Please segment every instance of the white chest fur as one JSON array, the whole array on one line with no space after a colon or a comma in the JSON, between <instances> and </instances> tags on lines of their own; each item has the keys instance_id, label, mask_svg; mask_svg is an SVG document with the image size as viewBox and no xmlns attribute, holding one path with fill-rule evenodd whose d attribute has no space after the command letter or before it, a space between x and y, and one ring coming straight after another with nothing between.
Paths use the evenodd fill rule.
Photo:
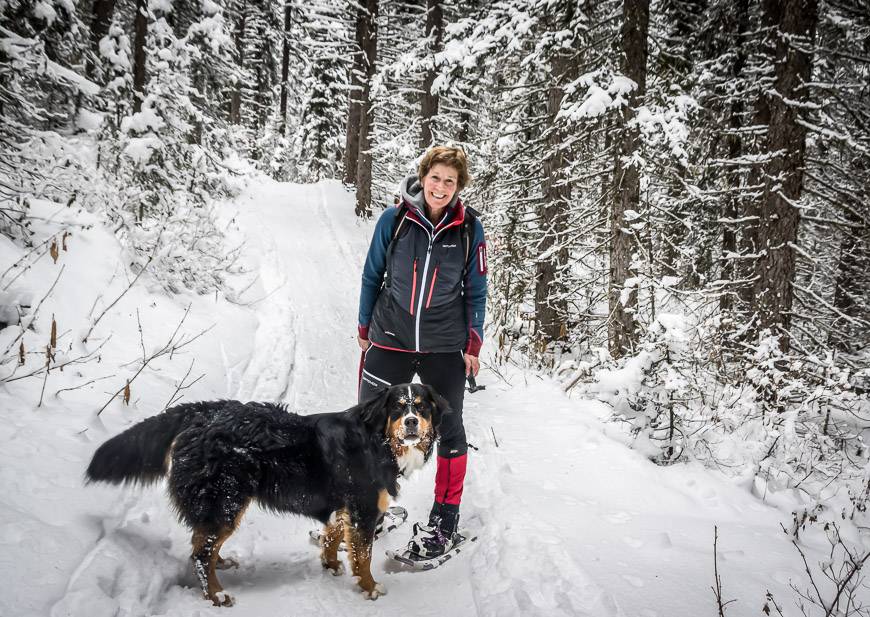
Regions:
<instances>
[{"instance_id":1,"label":"white chest fur","mask_svg":"<svg viewBox=\"0 0 870 617\"><path fill-rule=\"evenodd\" d=\"M400 454L397 458L397 462L399 469L403 476L407 476L413 472L421 468L425 462L424 453L416 447L411 446L409 447L401 447Z\"/></svg>"}]
</instances>

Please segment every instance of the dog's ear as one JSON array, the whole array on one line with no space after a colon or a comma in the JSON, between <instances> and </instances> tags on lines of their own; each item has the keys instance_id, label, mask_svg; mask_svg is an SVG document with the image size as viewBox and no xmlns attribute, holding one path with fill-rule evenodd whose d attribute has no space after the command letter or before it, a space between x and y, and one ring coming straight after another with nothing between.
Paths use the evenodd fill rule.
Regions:
<instances>
[{"instance_id":1,"label":"dog's ear","mask_svg":"<svg viewBox=\"0 0 870 617\"><path fill-rule=\"evenodd\" d=\"M366 402L361 404L360 417L363 422L370 431L383 431L386 425L389 414L387 407L391 392L391 388L386 388L376 394L375 397Z\"/></svg>"},{"instance_id":2,"label":"dog's ear","mask_svg":"<svg viewBox=\"0 0 870 617\"><path fill-rule=\"evenodd\" d=\"M432 421L435 428L438 429L445 414L454 413L447 400L443 397L430 385L423 385L423 387L432 404L433 410L433 417Z\"/></svg>"}]
</instances>

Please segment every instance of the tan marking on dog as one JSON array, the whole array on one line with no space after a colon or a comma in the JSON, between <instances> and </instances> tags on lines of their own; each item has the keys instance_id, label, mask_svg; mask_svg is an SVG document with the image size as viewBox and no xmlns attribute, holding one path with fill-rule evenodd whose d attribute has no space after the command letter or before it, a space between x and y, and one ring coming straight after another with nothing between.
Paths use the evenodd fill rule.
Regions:
<instances>
[{"instance_id":1,"label":"tan marking on dog","mask_svg":"<svg viewBox=\"0 0 870 617\"><path fill-rule=\"evenodd\" d=\"M401 467L403 462L409 455L408 451L410 447L417 449L425 459L426 454L430 451L435 439L434 428L430 420L417 416L419 424L419 441L413 446L406 446L401 436L404 434L402 418L388 424L387 435L392 454ZM405 469L400 469L403 473Z\"/></svg>"},{"instance_id":2,"label":"tan marking on dog","mask_svg":"<svg viewBox=\"0 0 870 617\"><path fill-rule=\"evenodd\" d=\"M232 526L224 527L216 534L211 534L202 529L195 529L192 538L192 556L195 574L200 581L204 596L212 601L215 606L232 606L234 602L232 596L226 594L215 572L219 562L223 562L219 554L224 543L238 527L251 501L249 498L234 519ZM200 576L200 568L205 579Z\"/></svg>"},{"instance_id":3,"label":"tan marking on dog","mask_svg":"<svg viewBox=\"0 0 870 617\"><path fill-rule=\"evenodd\" d=\"M373 579L371 572L372 545L373 537L367 537L356 527L346 522L344 529L348 556L353 576L357 577L357 583L368 598L375 599L384 592L384 588Z\"/></svg>"},{"instance_id":4,"label":"tan marking on dog","mask_svg":"<svg viewBox=\"0 0 870 617\"><path fill-rule=\"evenodd\" d=\"M215 606L230 606L234 603L232 597L225 593L215 571L218 555L219 545L233 532L226 528L218 534L212 534L202 529L194 529L192 540L192 556L194 572L200 583L204 597L212 601Z\"/></svg>"},{"instance_id":5,"label":"tan marking on dog","mask_svg":"<svg viewBox=\"0 0 870 617\"><path fill-rule=\"evenodd\" d=\"M390 499L390 495L386 489L381 489L379 492L378 504L378 508L381 513L386 512L389 504Z\"/></svg>"},{"instance_id":6,"label":"tan marking on dog","mask_svg":"<svg viewBox=\"0 0 870 617\"><path fill-rule=\"evenodd\" d=\"M342 573L342 565L338 558L338 550L340 542L344 535L344 522L346 515L342 509L325 527L321 539L321 561L324 568L331 570L333 574L337 576Z\"/></svg>"}]
</instances>

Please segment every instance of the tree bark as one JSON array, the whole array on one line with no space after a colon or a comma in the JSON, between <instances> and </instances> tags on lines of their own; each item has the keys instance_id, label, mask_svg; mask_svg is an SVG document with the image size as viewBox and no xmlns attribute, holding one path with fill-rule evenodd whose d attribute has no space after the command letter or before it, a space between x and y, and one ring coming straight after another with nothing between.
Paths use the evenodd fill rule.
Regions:
<instances>
[{"instance_id":1,"label":"tree bark","mask_svg":"<svg viewBox=\"0 0 870 617\"><path fill-rule=\"evenodd\" d=\"M738 241L739 252L741 259L738 265L738 276L741 281L750 281L741 283L737 294L742 308L746 306L748 311L754 310L755 302L753 281L756 274L759 245L758 231L760 215L760 204L757 198L743 199L741 217L743 221L739 230ZM783 0L762 0L762 29L761 56L756 63L770 67L774 66L776 58L776 35L783 8ZM768 143L771 112L768 89L762 78L757 98L754 105L753 126L766 128L765 133L757 139L754 150L759 155L764 154ZM748 183L752 188L763 183L765 170L762 165L756 164L750 171ZM752 319L751 315L747 315L746 320ZM752 335L751 330L747 329L747 334Z\"/></svg>"},{"instance_id":2,"label":"tree bark","mask_svg":"<svg viewBox=\"0 0 870 617\"><path fill-rule=\"evenodd\" d=\"M281 76L280 99L279 107L280 115L280 130L281 134L286 136L286 131L287 127L286 123L288 90L289 64L290 48L289 35L292 23L292 6L290 0L285 0L282 54Z\"/></svg>"},{"instance_id":3,"label":"tree bark","mask_svg":"<svg viewBox=\"0 0 870 617\"><path fill-rule=\"evenodd\" d=\"M633 234L626 230L625 213L630 210L639 212L640 194L640 171L636 163L631 160L639 151L641 143L637 127L629 127L629 123L635 116L635 108L642 102L646 89L648 29L649 23L649 0L625 0L623 6L623 22L620 45L622 73L636 84L619 113L616 120L619 133L614 170L614 197L611 210L610 244L609 299L610 316L609 327L609 350L615 359L635 350L637 339L635 313L637 302L636 288L626 288L626 282L635 275L631 267Z\"/></svg>"},{"instance_id":4,"label":"tree bark","mask_svg":"<svg viewBox=\"0 0 870 617\"><path fill-rule=\"evenodd\" d=\"M571 187L566 169L569 161L563 144L568 137L556 119L565 95L564 86L576 77L577 70L571 50L559 48L555 51L551 61L551 85L548 92L547 113L549 119L548 150L543 165L542 201L537 210L538 219L544 232L538 247L541 256L535 264L535 304L536 338L539 351L543 352L553 341L567 340L567 290L562 279L563 271L569 259L566 232L570 211ZM572 10L568 8L557 28L569 28L572 20Z\"/></svg>"},{"instance_id":5,"label":"tree bark","mask_svg":"<svg viewBox=\"0 0 870 617\"><path fill-rule=\"evenodd\" d=\"M236 60L238 68L245 66L245 31L247 23L247 17L248 9L247 2L243 1L241 4L236 26L234 30L234 40L236 48ZM229 119L232 124L241 124L242 90L242 83L236 81L232 86L232 91L230 101L230 110Z\"/></svg>"},{"instance_id":6,"label":"tree bark","mask_svg":"<svg viewBox=\"0 0 870 617\"><path fill-rule=\"evenodd\" d=\"M360 104L360 117L359 148L356 175L357 180L356 203L355 213L361 217L371 217L371 192L372 176L371 135L372 116L370 96L371 84L375 72L377 51L377 30L378 0L366 0L367 22L363 32L362 47L364 55L364 66L365 70L362 94Z\"/></svg>"},{"instance_id":7,"label":"tree bark","mask_svg":"<svg viewBox=\"0 0 870 617\"><path fill-rule=\"evenodd\" d=\"M369 22L367 7L361 3L357 8L355 34L355 40L357 48L354 53L350 77L348 104L348 117L346 135L346 142L344 164L344 183L349 184L356 184L358 163L361 126L361 99L363 94L365 69L365 55L363 51Z\"/></svg>"},{"instance_id":8,"label":"tree bark","mask_svg":"<svg viewBox=\"0 0 870 617\"><path fill-rule=\"evenodd\" d=\"M747 57L744 36L749 24L749 9L748 0L738 0L734 7L735 22L734 31L730 33L734 44L734 59L731 69L731 76L736 84L742 80ZM732 161L736 160L744 153L744 143L738 131L743 124L744 102L741 97L735 97L730 104L728 120L729 134L726 138L728 159ZM736 223L725 223L722 234L722 280L734 281L738 274L735 264L735 258L738 252L738 236ZM726 170L728 184L730 191L725 197L725 203L723 207L723 216L728 220L736 220L740 215L739 193L741 189L741 171L737 165L732 165ZM734 308L734 294L729 288L720 298L720 309L724 312L731 312Z\"/></svg>"},{"instance_id":9,"label":"tree bark","mask_svg":"<svg viewBox=\"0 0 870 617\"><path fill-rule=\"evenodd\" d=\"M802 191L807 129L800 124L800 106L808 100L808 94L804 84L810 81L813 57L810 51L814 44L818 15L817 0L782 0L779 13L779 34L776 45L775 94L769 98L770 118L767 147L770 158L765 166L765 185L759 209L758 243L761 255L756 264L756 280L753 292L760 330L768 329L781 334L780 345L783 351L788 351L795 272L795 246L801 214L796 206Z\"/></svg>"},{"instance_id":10,"label":"tree bark","mask_svg":"<svg viewBox=\"0 0 870 617\"><path fill-rule=\"evenodd\" d=\"M91 36L91 52L86 59L85 74L88 79L93 79L97 65L99 65L101 56L99 46L101 40L108 34L115 7L115 0L94 0L92 7L92 17L90 26Z\"/></svg>"},{"instance_id":11,"label":"tree bark","mask_svg":"<svg viewBox=\"0 0 870 617\"><path fill-rule=\"evenodd\" d=\"M148 25L148 5L147 0L136 0L136 11L134 19L134 42L133 57L134 61L133 72L133 87L134 93L133 110L138 113L141 109L146 83L146 55L145 48Z\"/></svg>"},{"instance_id":12,"label":"tree bark","mask_svg":"<svg viewBox=\"0 0 870 617\"><path fill-rule=\"evenodd\" d=\"M432 58L433 66L428 70L424 80L421 102L421 132L420 149L426 149L434 144L434 136L432 128L433 119L437 116L439 108L439 96L432 93L432 86L437 75L434 56L442 47L444 28L443 10L441 0L427 0L426 36L428 41L429 54Z\"/></svg>"}]
</instances>

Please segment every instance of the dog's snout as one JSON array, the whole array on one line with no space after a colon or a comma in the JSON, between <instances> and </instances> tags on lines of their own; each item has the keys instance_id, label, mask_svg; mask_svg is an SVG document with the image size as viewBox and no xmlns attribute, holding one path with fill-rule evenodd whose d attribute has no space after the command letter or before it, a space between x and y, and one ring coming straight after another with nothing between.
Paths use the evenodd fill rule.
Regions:
<instances>
[{"instance_id":1,"label":"dog's snout","mask_svg":"<svg viewBox=\"0 0 870 617\"><path fill-rule=\"evenodd\" d=\"M410 416L404 419L404 423L407 428L414 429L418 428L419 422L417 416Z\"/></svg>"}]
</instances>

